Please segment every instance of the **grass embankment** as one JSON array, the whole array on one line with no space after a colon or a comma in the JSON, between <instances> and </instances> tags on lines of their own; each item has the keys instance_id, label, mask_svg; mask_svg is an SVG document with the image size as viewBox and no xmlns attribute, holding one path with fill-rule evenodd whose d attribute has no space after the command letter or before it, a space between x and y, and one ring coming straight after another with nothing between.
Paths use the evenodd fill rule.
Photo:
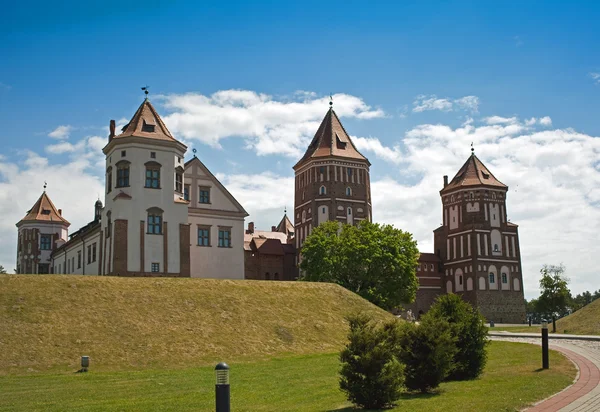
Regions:
<instances>
[{"instance_id":1,"label":"grass embankment","mask_svg":"<svg viewBox=\"0 0 600 412\"><path fill-rule=\"evenodd\" d=\"M0 376L0 410L21 411L62 411L67 410L90 411L118 410L125 411L187 411L214 411L214 371L212 367L169 370L126 372L97 372L93 369L86 374L35 374L28 376ZM573 364L555 351L550 352L550 370L540 370L540 348L533 345L495 341L490 345L488 366L480 379L472 381L443 383L438 394L405 394L394 410L403 411L496 411L517 410L559 391L571 383L576 373ZM272 359L251 363L231 364L232 410L259 411L354 411L338 388L338 354L318 354Z\"/></svg>"},{"instance_id":2,"label":"grass embankment","mask_svg":"<svg viewBox=\"0 0 600 412\"><path fill-rule=\"evenodd\" d=\"M556 321L557 333L563 334L586 335L600 335L600 298L570 315ZM500 327L490 328L490 331L504 331L516 333L541 333L541 329L540 325L533 325L530 327L525 325L517 327ZM552 331L552 325L549 321L549 330Z\"/></svg>"},{"instance_id":3,"label":"grass embankment","mask_svg":"<svg viewBox=\"0 0 600 412\"><path fill-rule=\"evenodd\" d=\"M79 369L80 355L90 355L93 370L101 371L186 368L210 364L223 360L229 361L252 360L287 354L312 354L338 352L346 342L347 326L344 317L351 312L361 310L381 319L389 319L391 315L343 288L332 284L296 282L240 281L200 279L91 277L66 275L0 275L0 374L72 371Z\"/></svg>"}]
</instances>

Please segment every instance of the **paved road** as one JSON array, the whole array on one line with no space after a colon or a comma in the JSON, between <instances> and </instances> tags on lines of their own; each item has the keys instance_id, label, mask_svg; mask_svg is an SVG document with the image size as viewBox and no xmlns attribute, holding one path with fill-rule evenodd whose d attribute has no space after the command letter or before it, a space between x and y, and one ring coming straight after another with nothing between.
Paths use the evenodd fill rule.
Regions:
<instances>
[{"instance_id":1,"label":"paved road","mask_svg":"<svg viewBox=\"0 0 600 412\"><path fill-rule=\"evenodd\" d=\"M595 412L600 411L600 338L592 340L584 340L577 336L571 336L567 338L551 339L549 348L562 352L577 365L579 371L575 383L561 392L527 409L528 412L552 412L556 411L567 412ZM495 333L490 337L495 340L503 340L541 344L541 337L534 337L514 336L523 334Z\"/></svg>"}]
</instances>

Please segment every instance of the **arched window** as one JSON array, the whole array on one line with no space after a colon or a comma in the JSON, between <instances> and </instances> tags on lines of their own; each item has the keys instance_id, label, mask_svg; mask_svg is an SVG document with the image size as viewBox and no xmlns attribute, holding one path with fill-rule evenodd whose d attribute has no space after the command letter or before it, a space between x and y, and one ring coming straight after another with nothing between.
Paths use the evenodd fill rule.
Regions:
<instances>
[{"instance_id":1,"label":"arched window","mask_svg":"<svg viewBox=\"0 0 600 412\"><path fill-rule=\"evenodd\" d=\"M489 276L489 283L491 284L495 284L495 275L494 273L490 273Z\"/></svg>"},{"instance_id":2,"label":"arched window","mask_svg":"<svg viewBox=\"0 0 600 412\"><path fill-rule=\"evenodd\" d=\"M161 166L159 163L152 161L145 163L146 168L146 172L145 187L149 188L160 189L160 172Z\"/></svg>"},{"instance_id":3,"label":"arched window","mask_svg":"<svg viewBox=\"0 0 600 412\"><path fill-rule=\"evenodd\" d=\"M326 194L326 190L325 186L321 186L319 190L319 194L321 195L325 195Z\"/></svg>"},{"instance_id":4,"label":"arched window","mask_svg":"<svg viewBox=\"0 0 600 412\"><path fill-rule=\"evenodd\" d=\"M271 273L267 272L265 274L265 280L270 280L270 274Z\"/></svg>"},{"instance_id":5,"label":"arched window","mask_svg":"<svg viewBox=\"0 0 600 412\"><path fill-rule=\"evenodd\" d=\"M147 234L162 234L162 222L163 210L154 206L153 208L146 209L148 214L147 216Z\"/></svg>"},{"instance_id":6,"label":"arched window","mask_svg":"<svg viewBox=\"0 0 600 412\"><path fill-rule=\"evenodd\" d=\"M351 216L352 214L352 209L353 208L349 207L348 206L347 211L348 216Z\"/></svg>"},{"instance_id":7,"label":"arched window","mask_svg":"<svg viewBox=\"0 0 600 412\"><path fill-rule=\"evenodd\" d=\"M306 211L302 211L302 222L303 224L306 220Z\"/></svg>"},{"instance_id":8,"label":"arched window","mask_svg":"<svg viewBox=\"0 0 600 412\"><path fill-rule=\"evenodd\" d=\"M119 188L122 187L127 187L131 184L129 183L130 169L130 162L126 161L127 160L123 160L116 163L117 171L117 182L115 187Z\"/></svg>"},{"instance_id":9,"label":"arched window","mask_svg":"<svg viewBox=\"0 0 600 412\"><path fill-rule=\"evenodd\" d=\"M470 192L469 196L472 201L474 198L474 193L472 192Z\"/></svg>"},{"instance_id":10,"label":"arched window","mask_svg":"<svg viewBox=\"0 0 600 412\"><path fill-rule=\"evenodd\" d=\"M508 282L508 278L506 273L502 273L501 275L501 279L503 284L507 284Z\"/></svg>"},{"instance_id":11,"label":"arched window","mask_svg":"<svg viewBox=\"0 0 600 412\"><path fill-rule=\"evenodd\" d=\"M274 275L274 280L279 280L279 274L276 272Z\"/></svg>"},{"instance_id":12,"label":"arched window","mask_svg":"<svg viewBox=\"0 0 600 412\"><path fill-rule=\"evenodd\" d=\"M347 187L346 190L346 195L348 196L352 196L352 189L349 187Z\"/></svg>"}]
</instances>

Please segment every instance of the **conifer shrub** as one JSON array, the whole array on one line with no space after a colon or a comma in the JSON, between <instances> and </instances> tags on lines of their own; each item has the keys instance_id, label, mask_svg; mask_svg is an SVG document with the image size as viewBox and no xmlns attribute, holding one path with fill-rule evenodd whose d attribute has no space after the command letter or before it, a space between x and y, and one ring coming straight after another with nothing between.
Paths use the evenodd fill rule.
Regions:
<instances>
[{"instance_id":1,"label":"conifer shrub","mask_svg":"<svg viewBox=\"0 0 600 412\"><path fill-rule=\"evenodd\" d=\"M451 328L447 321L434 317L425 315L419 324L405 323L398 327L390 329L390 338L394 341L398 360L404 365L405 387L412 391L429 392L437 388L442 381L448 376L452 369L455 355L457 350Z\"/></svg>"},{"instance_id":2,"label":"conifer shrub","mask_svg":"<svg viewBox=\"0 0 600 412\"><path fill-rule=\"evenodd\" d=\"M487 336L488 328L484 325L485 320L479 311L456 294L449 294L438 297L426 315L443 320L449 323L452 335L455 339L457 350L454 357L452 370L446 380L464 380L477 378L483 371L487 361L487 354L486 347L489 343Z\"/></svg>"},{"instance_id":3,"label":"conifer shrub","mask_svg":"<svg viewBox=\"0 0 600 412\"><path fill-rule=\"evenodd\" d=\"M378 326L364 314L357 314L346 317L350 325L349 342L340 354L341 367L340 388L346 394L349 401L358 406L368 409L379 409L391 406L398 400L402 392L404 376L403 367L396 357L394 347L390 342L388 330L390 326Z\"/></svg>"}]
</instances>

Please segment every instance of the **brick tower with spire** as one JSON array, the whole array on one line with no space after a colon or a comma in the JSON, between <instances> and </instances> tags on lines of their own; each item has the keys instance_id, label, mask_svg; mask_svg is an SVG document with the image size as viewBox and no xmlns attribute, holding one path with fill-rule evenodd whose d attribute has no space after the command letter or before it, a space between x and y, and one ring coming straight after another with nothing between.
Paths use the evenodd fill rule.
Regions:
<instances>
[{"instance_id":1,"label":"brick tower with spire","mask_svg":"<svg viewBox=\"0 0 600 412\"><path fill-rule=\"evenodd\" d=\"M440 193L443 210L443 225L434 230L434 248L443 263L442 286L445 293L457 293L478 308L488 321L511 323L521 323L525 321L525 312L518 226L507 219L506 199L508 187L497 179L475 154L472 148L471 155L452 180L448 183L448 177L444 175L444 186Z\"/></svg>"},{"instance_id":2,"label":"brick tower with spire","mask_svg":"<svg viewBox=\"0 0 600 412\"><path fill-rule=\"evenodd\" d=\"M342 223L355 224L363 220L370 221L372 212L369 168L371 162L357 150L330 103L330 107L304 155L294 167L295 175L294 223L296 246L299 249L313 228L326 221L338 221Z\"/></svg>"}]
</instances>

